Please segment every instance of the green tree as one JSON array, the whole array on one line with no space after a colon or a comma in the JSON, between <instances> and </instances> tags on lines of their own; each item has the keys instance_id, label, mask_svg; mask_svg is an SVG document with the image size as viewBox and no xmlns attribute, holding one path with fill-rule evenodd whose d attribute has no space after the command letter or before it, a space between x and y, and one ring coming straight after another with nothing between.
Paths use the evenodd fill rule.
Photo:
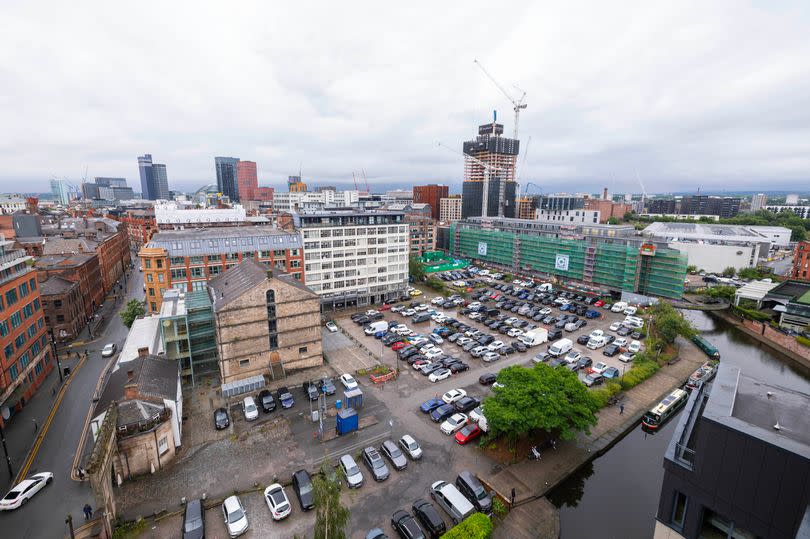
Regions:
<instances>
[{"instance_id":1,"label":"green tree","mask_svg":"<svg viewBox=\"0 0 810 539\"><path fill-rule=\"evenodd\" d=\"M725 277L732 277L736 274L736 270L734 267L728 266L730 267L726 267L721 274Z\"/></svg>"},{"instance_id":2,"label":"green tree","mask_svg":"<svg viewBox=\"0 0 810 539\"><path fill-rule=\"evenodd\" d=\"M683 317L683 315L672 307L668 302L662 300L652 308L652 314L653 328L657 336L666 344L672 344L678 335L688 338L694 334L694 330L689 321Z\"/></svg>"},{"instance_id":3,"label":"green tree","mask_svg":"<svg viewBox=\"0 0 810 539\"><path fill-rule=\"evenodd\" d=\"M759 279L763 276L761 271L758 268L749 267L745 268L739 269L738 276L743 279Z\"/></svg>"},{"instance_id":4,"label":"green tree","mask_svg":"<svg viewBox=\"0 0 810 539\"><path fill-rule=\"evenodd\" d=\"M409 273L412 278L416 281L420 281L424 278L426 273L424 268L424 264L415 256L411 255L409 258Z\"/></svg>"},{"instance_id":5,"label":"green tree","mask_svg":"<svg viewBox=\"0 0 810 539\"><path fill-rule=\"evenodd\" d=\"M734 300L736 293L736 288L732 286L716 286L708 289L706 295L710 297L724 299L730 302Z\"/></svg>"},{"instance_id":6,"label":"green tree","mask_svg":"<svg viewBox=\"0 0 810 539\"><path fill-rule=\"evenodd\" d=\"M619 223L619 219L615 217L610 217L607 222L607 224L612 225L618 225Z\"/></svg>"},{"instance_id":7,"label":"green tree","mask_svg":"<svg viewBox=\"0 0 810 539\"><path fill-rule=\"evenodd\" d=\"M688 265L687 268L687 272L691 274L697 273L698 269L696 265Z\"/></svg>"},{"instance_id":8,"label":"green tree","mask_svg":"<svg viewBox=\"0 0 810 539\"><path fill-rule=\"evenodd\" d=\"M489 516L479 512L474 513L442 535L442 539L487 539L491 537L493 530L493 524Z\"/></svg>"},{"instance_id":9,"label":"green tree","mask_svg":"<svg viewBox=\"0 0 810 539\"><path fill-rule=\"evenodd\" d=\"M145 309L143 304L138 299L131 299L119 313L123 323L127 328L131 328L132 325L137 318L145 314Z\"/></svg>"},{"instance_id":10,"label":"green tree","mask_svg":"<svg viewBox=\"0 0 810 539\"><path fill-rule=\"evenodd\" d=\"M329 474L327 469L322 469L322 473L313 477L313 493L316 510L316 517L314 533L314 539L346 539L347 535L345 529L350 516L350 510L342 505L340 499L340 487L334 479L334 474Z\"/></svg>"},{"instance_id":11,"label":"green tree","mask_svg":"<svg viewBox=\"0 0 810 539\"><path fill-rule=\"evenodd\" d=\"M595 413L598 409L598 404L578 378L576 374L563 368L553 368L542 363L529 368L518 365L507 367L499 372L498 379L503 386L494 389L494 395L484 400L483 411L487 418L490 434L496 437L505 436L513 443L520 437L539 430L557 432L565 439L572 439L578 431L589 432L589 428L597 423Z\"/></svg>"}]
</instances>

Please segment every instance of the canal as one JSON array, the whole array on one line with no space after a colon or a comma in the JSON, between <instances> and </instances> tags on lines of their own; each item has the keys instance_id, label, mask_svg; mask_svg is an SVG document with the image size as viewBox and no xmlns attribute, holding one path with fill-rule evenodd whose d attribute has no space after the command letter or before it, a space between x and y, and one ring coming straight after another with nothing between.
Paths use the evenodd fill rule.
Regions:
<instances>
[{"instance_id":1,"label":"canal","mask_svg":"<svg viewBox=\"0 0 810 539\"><path fill-rule=\"evenodd\" d=\"M599 538L610 539L648 539L652 536L663 474L663 457L678 419L674 417L655 435L646 434L638 426L602 456L583 468L552 491L547 497L560 509L561 539ZM745 373L794 390L810 393L810 371L776 354L771 349L719 319L698 311L688 311L684 314L721 353L721 361L740 367Z\"/></svg>"}]
</instances>

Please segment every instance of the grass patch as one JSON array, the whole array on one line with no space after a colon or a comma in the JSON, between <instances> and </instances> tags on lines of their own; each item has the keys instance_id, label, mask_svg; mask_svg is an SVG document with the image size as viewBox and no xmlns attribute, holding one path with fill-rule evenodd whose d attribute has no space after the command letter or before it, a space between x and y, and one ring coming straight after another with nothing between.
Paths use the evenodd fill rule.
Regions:
<instances>
[{"instance_id":1,"label":"grass patch","mask_svg":"<svg viewBox=\"0 0 810 539\"><path fill-rule=\"evenodd\" d=\"M145 529L147 525L146 521L142 517L137 520L123 523L116 526L113 535L113 539L129 539L134 538L141 534Z\"/></svg>"}]
</instances>

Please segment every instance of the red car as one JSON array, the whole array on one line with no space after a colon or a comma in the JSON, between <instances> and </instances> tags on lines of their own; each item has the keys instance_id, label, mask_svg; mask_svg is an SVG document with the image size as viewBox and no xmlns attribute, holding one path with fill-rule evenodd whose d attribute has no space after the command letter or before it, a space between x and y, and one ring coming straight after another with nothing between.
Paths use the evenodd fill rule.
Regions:
<instances>
[{"instance_id":1,"label":"red car","mask_svg":"<svg viewBox=\"0 0 810 539\"><path fill-rule=\"evenodd\" d=\"M390 308L392 307L388 304L383 304L379 309L379 311L384 311L392 309Z\"/></svg>"},{"instance_id":2,"label":"red car","mask_svg":"<svg viewBox=\"0 0 810 539\"><path fill-rule=\"evenodd\" d=\"M482 430L474 423L470 423L465 426L459 431L455 435L455 439L458 444L462 445L466 444L471 441L478 437L482 434Z\"/></svg>"},{"instance_id":3,"label":"red car","mask_svg":"<svg viewBox=\"0 0 810 539\"><path fill-rule=\"evenodd\" d=\"M406 343L399 341L401 342L397 342L392 345L391 348L393 351L397 351L405 347L406 345Z\"/></svg>"},{"instance_id":4,"label":"red car","mask_svg":"<svg viewBox=\"0 0 810 539\"><path fill-rule=\"evenodd\" d=\"M592 304L596 307L601 307L606 303L602 300L598 300Z\"/></svg>"}]
</instances>

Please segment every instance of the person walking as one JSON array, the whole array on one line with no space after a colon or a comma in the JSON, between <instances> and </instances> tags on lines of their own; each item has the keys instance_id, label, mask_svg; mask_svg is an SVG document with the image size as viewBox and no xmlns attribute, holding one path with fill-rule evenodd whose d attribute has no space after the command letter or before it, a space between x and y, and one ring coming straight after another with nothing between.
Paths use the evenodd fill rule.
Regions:
<instances>
[{"instance_id":1,"label":"person walking","mask_svg":"<svg viewBox=\"0 0 810 539\"><path fill-rule=\"evenodd\" d=\"M89 520L92 516L93 511L92 508L89 503L86 503L83 509L85 520Z\"/></svg>"},{"instance_id":2,"label":"person walking","mask_svg":"<svg viewBox=\"0 0 810 539\"><path fill-rule=\"evenodd\" d=\"M624 405L622 402L620 405L620 415L622 415L624 411Z\"/></svg>"}]
</instances>

